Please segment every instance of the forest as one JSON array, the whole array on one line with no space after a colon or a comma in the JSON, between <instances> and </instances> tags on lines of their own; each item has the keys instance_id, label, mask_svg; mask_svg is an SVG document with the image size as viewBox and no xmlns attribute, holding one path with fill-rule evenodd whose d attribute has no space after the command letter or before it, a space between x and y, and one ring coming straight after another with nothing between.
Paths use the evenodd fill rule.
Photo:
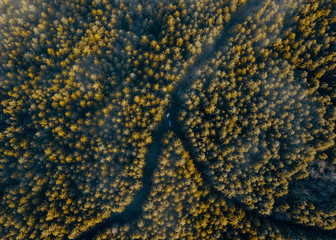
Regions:
<instances>
[{"instance_id":1,"label":"forest","mask_svg":"<svg viewBox=\"0 0 336 240\"><path fill-rule=\"evenodd\" d=\"M79 240L84 239L311 239L336 239L336 0L90 0L0 0L0 239L8 240L31 239Z\"/></svg>"}]
</instances>

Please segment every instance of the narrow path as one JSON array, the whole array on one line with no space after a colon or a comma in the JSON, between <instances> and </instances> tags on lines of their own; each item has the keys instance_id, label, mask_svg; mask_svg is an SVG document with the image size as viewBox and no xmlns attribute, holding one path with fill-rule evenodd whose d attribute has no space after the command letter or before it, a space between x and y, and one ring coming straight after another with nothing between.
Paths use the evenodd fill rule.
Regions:
<instances>
[{"instance_id":1,"label":"narrow path","mask_svg":"<svg viewBox=\"0 0 336 240\"><path fill-rule=\"evenodd\" d=\"M153 143L149 146L147 158L147 162L144 168L144 172L142 181L143 183L143 188L136 194L134 199L132 203L122 212L113 214L102 222L97 224L93 227L88 230L77 237L76 240L83 240L94 239L98 232L102 232L114 224L121 225L135 221L142 215L142 207L144 203L149 196L152 185L152 177L154 170L157 166L161 148L161 139L164 133L167 132L168 124L166 120L160 124L158 128L155 132L153 136Z\"/></svg>"},{"instance_id":2,"label":"narrow path","mask_svg":"<svg viewBox=\"0 0 336 240\"><path fill-rule=\"evenodd\" d=\"M306 236L311 236L310 240L315 238L317 231L320 235L326 237L323 239L336 239L336 230L324 230L314 226L306 226L289 221L277 219L274 215L261 215L258 211L246 210L246 214L250 216L257 216L261 223L268 223L284 230L282 231L289 234L289 231L296 234L301 233L305 233ZM224 200L228 203L231 203L238 207L242 209L246 209L245 205L239 201L235 199L229 198L222 193L213 186L210 178L206 172L207 167L205 165L198 161L192 146L189 141L181 130L182 126L176 118L172 119L173 130L177 137L181 140L183 147L189 154L190 158L194 160L193 162L197 170L201 175L204 185L210 190L211 194L220 198ZM174 98L173 106L181 106L181 103L178 98Z\"/></svg>"},{"instance_id":3,"label":"narrow path","mask_svg":"<svg viewBox=\"0 0 336 240\"><path fill-rule=\"evenodd\" d=\"M158 159L160 155L162 146L161 142L166 133L170 130L174 132L179 137L183 144L185 149L189 152L194 159L192 147L182 131L182 127L178 120L178 112L182 103L180 94L190 87L197 75L197 71L203 67L210 58L214 56L217 51L228 43L228 40L235 27L245 21L247 16L254 14L257 11L264 1L256 0L247 0L247 3L236 11L232 16L230 21L226 24L223 31L213 45L207 46L203 49L201 54L197 57L192 65L187 69L186 73L175 87L171 97L171 102L165 114L164 118L157 128L153 133L153 142L149 147L143 174L143 188L136 194L132 203L121 213L114 213L108 218L99 223L85 232L78 236L75 240L88 240L94 239L96 235L114 225L122 225L137 221L142 214L142 208L150 193L152 185L152 175L158 164ZM204 166L200 163L195 161L195 165L197 169L201 174L204 181L210 188L213 193L243 207L241 203L237 203L230 199L225 198L222 193L211 186L209 178L205 173ZM306 227L288 223L284 223L271 217L260 216L266 221L270 219L280 225L289 226L291 224L292 228L307 229ZM313 232L315 228L308 228L308 230ZM63 239L68 240L68 238Z\"/></svg>"}]
</instances>

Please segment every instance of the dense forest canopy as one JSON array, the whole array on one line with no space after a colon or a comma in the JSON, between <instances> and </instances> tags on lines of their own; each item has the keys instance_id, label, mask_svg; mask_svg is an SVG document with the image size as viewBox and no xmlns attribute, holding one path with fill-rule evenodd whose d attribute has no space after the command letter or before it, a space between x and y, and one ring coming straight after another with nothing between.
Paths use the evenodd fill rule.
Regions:
<instances>
[{"instance_id":1,"label":"dense forest canopy","mask_svg":"<svg viewBox=\"0 0 336 240\"><path fill-rule=\"evenodd\" d=\"M143 0L68 0L0 0L0 239L19 239L336 239L336 46L336 0Z\"/></svg>"}]
</instances>

